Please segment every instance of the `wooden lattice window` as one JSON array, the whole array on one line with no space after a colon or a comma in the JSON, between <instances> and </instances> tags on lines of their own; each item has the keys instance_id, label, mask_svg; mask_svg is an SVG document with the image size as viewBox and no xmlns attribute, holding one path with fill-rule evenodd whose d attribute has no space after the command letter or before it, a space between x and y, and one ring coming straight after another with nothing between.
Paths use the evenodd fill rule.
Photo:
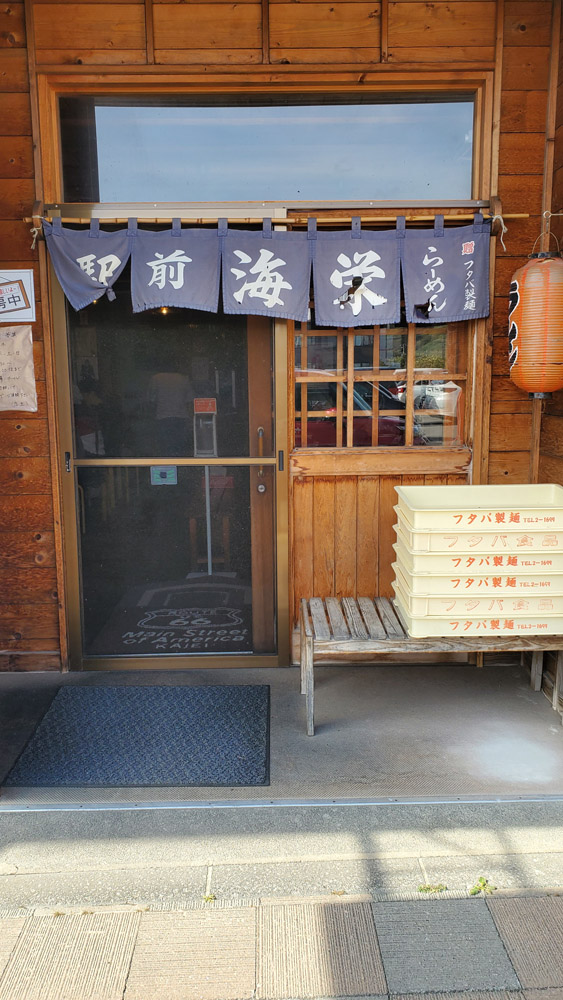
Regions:
<instances>
[{"instance_id":1,"label":"wooden lattice window","mask_svg":"<svg viewBox=\"0 0 563 1000\"><path fill-rule=\"evenodd\" d=\"M460 323L416 326L409 324L345 330L319 329L312 324L294 323L294 377L295 383L294 446L317 448L408 446L453 447L464 443L469 393L468 360L468 324Z\"/></svg>"}]
</instances>

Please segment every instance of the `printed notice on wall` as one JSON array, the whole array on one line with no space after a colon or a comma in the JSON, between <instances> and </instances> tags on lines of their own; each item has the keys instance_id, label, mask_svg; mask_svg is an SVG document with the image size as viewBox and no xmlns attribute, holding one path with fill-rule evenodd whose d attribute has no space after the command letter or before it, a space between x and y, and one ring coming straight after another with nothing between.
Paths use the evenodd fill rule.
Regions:
<instances>
[{"instance_id":1,"label":"printed notice on wall","mask_svg":"<svg viewBox=\"0 0 563 1000\"><path fill-rule=\"evenodd\" d=\"M19 269L0 272L0 322L34 322L36 318L35 308L34 281L33 269Z\"/></svg>"},{"instance_id":2,"label":"printed notice on wall","mask_svg":"<svg viewBox=\"0 0 563 1000\"><path fill-rule=\"evenodd\" d=\"M37 411L37 397L34 373L32 332L31 325L0 326L0 410L14 410Z\"/></svg>"}]
</instances>

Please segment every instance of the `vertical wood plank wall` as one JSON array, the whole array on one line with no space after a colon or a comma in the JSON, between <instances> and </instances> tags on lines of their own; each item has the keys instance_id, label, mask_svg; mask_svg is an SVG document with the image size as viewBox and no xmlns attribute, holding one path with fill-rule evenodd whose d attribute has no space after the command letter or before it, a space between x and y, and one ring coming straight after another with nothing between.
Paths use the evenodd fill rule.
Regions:
<instances>
[{"instance_id":1,"label":"vertical wood plank wall","mask_svg":"<svg viewBox=\"0 0 563 1000\"><path fill-rule=\"evenodd\" d=\"M508 279L530 250L540 224L552 0L401 0L271 1L266 19L261 1L158 2L98 0L30 0L29 18L34 40L32 59L39 71L62 69L82 80L84 73L96 71L102 84L106 72L143 71L148 89L163 71L189 73L196 83L212 79L216 89L258 81L265 87L308 80L329 90L336 81L361 87L363 81L404 69L412 73L448 68L452 71L480 67L502 74L498 191L506 212L530 212L530 220L510 223L505 256L498 241L494 313L489 475L490 482L527 481L531 414L528 399L508 380L506 324ZM0 413L0 669L35 669L60 665L47 408L41 321L33 327L39 392L38 414ZM375 475L304 478L293 485L293 532L295 594L359 589L371 592L389 586L392 535L388 518L399 476L380 478ZM18 0L0 11L0 88L3 104L0 144L0 267L39 265L21 216L30 214L35 192L24 4ZM561 479L563 456L555 422L563 418L563 405L556 400L544 423L543 477ZM556 181L556 204L563 206L561 104L560 100ZM502 12L502 34L497 36L497 14ZM437 482L430 467L423 481Z\"/></svg>"},{"instance_id":2,"label":"vertical wood plank wall","mask_svg":"<svg viewBox=\"0 0 563 1000\"><path fill-rule=\"evenodd\" d=\"M2 107L0 146L0 276L3 267L34 268L38 321L33 325L34 357L38 396L38 413L0 411L0 669L46 669L60 664L55 560L43 341L40 307L40 289L37 251L32 252L29 226L22 223L23 216L29 214L34 200L34 161L24 9L24 3L16 2L0 9L0 96Z\"/></svg>"}]
</instances>

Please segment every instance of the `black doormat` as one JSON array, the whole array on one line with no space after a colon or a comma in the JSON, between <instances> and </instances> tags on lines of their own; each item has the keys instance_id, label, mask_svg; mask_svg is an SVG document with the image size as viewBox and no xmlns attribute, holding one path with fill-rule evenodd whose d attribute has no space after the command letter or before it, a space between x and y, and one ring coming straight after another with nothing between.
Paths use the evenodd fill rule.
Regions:
<instances>
[{"instance_id":1,"label":"black doormat","mask_svg":"<svg viewBox=\"0 0 563 1000\"><path fill-rule=\"evenodd\" d=\"M222 786L220 787L269 785L269 686L262 685L218 686L64 687L60 689L40 724L4 782L9 786L32 787Z\"/></svg>"}]
</instances>

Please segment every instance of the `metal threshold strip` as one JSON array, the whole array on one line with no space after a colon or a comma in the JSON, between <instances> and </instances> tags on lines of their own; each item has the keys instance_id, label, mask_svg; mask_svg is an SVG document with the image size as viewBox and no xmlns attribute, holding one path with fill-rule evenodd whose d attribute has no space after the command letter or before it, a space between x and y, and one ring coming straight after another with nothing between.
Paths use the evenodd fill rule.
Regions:
<instances>
[{"instance_id":1,"label":"metal threshold strip","mask_svg":"<svg viewBox=\"0 0 563 1000\"><path fill-rule=\"evenodd\" d=\"M71 812L114 812L135 811L233 809L312 808L374 806L386 807L390 806L479 805L499 804L504 805L532 802L543 803L563 802L563 794L545 795L531 793L513 796L457 796L405 798L399 797L358 798L342 799L334 798L322 799L218 800L192 800L180 801L176 799L165 801L144 800L114 802L110 801L90 802L38 803L6 802L0 798L0 813Z\"/></svg>"}]
</instances>

